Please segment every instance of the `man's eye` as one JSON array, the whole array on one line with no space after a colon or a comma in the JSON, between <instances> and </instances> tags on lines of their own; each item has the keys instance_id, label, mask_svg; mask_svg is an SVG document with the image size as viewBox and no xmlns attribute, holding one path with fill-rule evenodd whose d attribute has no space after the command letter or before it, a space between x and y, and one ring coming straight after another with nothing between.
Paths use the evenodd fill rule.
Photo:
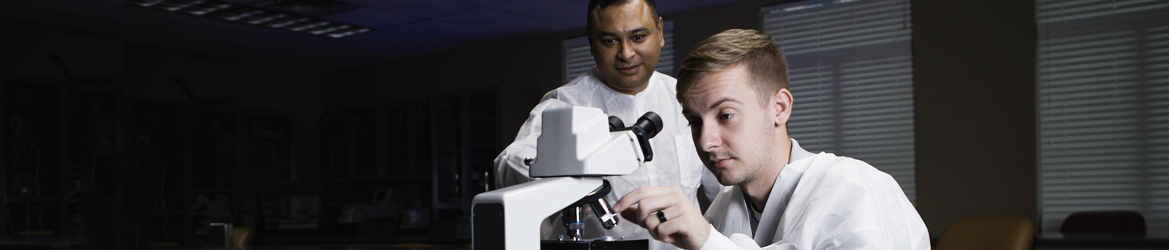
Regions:
<instances>
[{"instance_id":1,"label":"man's eye","mask_svg":"<svg viewBox=\"0 0 1169 250\"><path fill-rule=\"evenodd\" d=\"M646 36L644 35L636 35L635 34L634 39L639 41L644 40Z\"/></svg>"},{"instance_id":2,"label":"man's eye","mask_svg":"<svg viewBox=\"0 0 1169 250\"><path fill-rule=\"evenodd\" d=\"M602 42L606 44L612 44L616 42L616 41L617 40L609 38L611 39L603 39Z\"/></svg>"},{"instance_id":3,"label":"man's eye","mask_svg":"<svg viewBox=\"0 0 1169 250\"><path fill-rule=\"evenodd\" d=\"M726 114L720 114L719 118L722 120L727 120L731 118L732 118L733 115L728 113L724 113Z\"/></svg>"}]
</instances>

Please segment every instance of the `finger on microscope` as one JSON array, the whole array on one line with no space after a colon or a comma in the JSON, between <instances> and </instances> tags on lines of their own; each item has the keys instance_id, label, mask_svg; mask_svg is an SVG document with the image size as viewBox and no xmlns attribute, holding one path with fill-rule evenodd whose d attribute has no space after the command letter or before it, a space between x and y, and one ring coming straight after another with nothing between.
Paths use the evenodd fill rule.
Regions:
<instances>
[{"instance_id":1,"label":"finger on microscope","mask_svg":"<svg viewBox=\"0 0 1169 250\"><path fill-rule=\"evenodd\" d=\"M635 189L619 199L617 203L613 206L613 210L619 212L623 212L634 204L638 204L644 198L670 193L671 189L667 187L647 186Z\"/></svg>"}]
</instances>

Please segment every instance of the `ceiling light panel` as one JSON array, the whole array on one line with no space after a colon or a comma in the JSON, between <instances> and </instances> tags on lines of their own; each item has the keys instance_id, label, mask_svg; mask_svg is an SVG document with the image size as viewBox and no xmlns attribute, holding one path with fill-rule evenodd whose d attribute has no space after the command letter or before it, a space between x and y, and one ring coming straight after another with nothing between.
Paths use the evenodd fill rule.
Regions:
<instances>
[{"instance_id":1,"label":"ceiling light panel","mask_svg":"<svg viewBox=\"0 0 1169 250\"><path fill-rule=\"evenodd\" d=\"M370 32L372 28L365 27L349 24L334 22L262 8L212 0L126 0L124 4L165 11L206 17L245 24L285 30L309 35L339 38Z\"/></svg>"}]
</instances>

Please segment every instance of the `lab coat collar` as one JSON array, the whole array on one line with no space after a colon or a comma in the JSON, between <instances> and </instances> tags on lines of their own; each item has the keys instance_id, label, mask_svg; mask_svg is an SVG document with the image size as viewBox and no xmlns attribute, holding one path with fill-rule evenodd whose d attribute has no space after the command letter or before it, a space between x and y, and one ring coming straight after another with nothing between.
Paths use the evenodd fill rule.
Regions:
<instances>
[{"instance_id":1,"label":"lab coat collar","mask_svg":"<svg viewBox=\"0 0 1169 250\"><path fill-rule=\"evenodd\" d=\"M794 138L790 138L792 145L788 164L792 164L796 161L809 157L816 155L802 148L799 144Z\"/></svg>"},{"instance_id":2,"label":"lab coat collar","mask_svg":"<svg viewBox=\"0 0 1169 250\"><path fill-rule=\"evenodd\" d=\"M758 244L762 246L771 244L776 237L782 237L783 233L783 228L775 225L780 225L783 215L800 179L810 164L810 161L800 161L816 155L799 146L798 142L793 138L791 138L792 146L789 156L789 162L781 171L773 185L772 189L770 193L761 218L759 218L759 225L753 233L753 237Z\"/></svg>"}]
</instances>

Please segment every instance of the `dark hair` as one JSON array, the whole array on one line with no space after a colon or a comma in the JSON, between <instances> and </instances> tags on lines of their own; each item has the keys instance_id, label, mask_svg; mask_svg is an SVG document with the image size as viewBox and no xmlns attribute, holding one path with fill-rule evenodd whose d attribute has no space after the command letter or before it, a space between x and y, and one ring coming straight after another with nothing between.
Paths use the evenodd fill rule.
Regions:
<instances>
[{"instance_id":1,"label":"dark hair","mask_svg":"<svg viewBox=\"0 0 1169 250\"><path fill-rule=\"evenodd\" d=\"M586 14L587 18L586 30L586 34L591 35L594 25L593 12L602 10L608 6L625 4L636 0L589 0L588 6ZM659 24L660 20L658 12L654 0L640 0L650 7L655 25Z\"/></svg>"},{"instance_id":2,"label":"dark hair","mask_svg":"<svg viewBox=\"0 0 1169 250\"><path fill-rule=\"evenodd\" d=\"M774 44L771 37L756 30L733 29L724 31L704 40L697 45L681 63L676 88L679 102L685 104L686 96L692 86L701 78L712 73L719 72L741 65L745 66L752 78L752 84L759 97L761 105L766 105L770 97L776 92L789 86L789 78L786 60L780 48Z\"/></svg>"}]
</instances>

